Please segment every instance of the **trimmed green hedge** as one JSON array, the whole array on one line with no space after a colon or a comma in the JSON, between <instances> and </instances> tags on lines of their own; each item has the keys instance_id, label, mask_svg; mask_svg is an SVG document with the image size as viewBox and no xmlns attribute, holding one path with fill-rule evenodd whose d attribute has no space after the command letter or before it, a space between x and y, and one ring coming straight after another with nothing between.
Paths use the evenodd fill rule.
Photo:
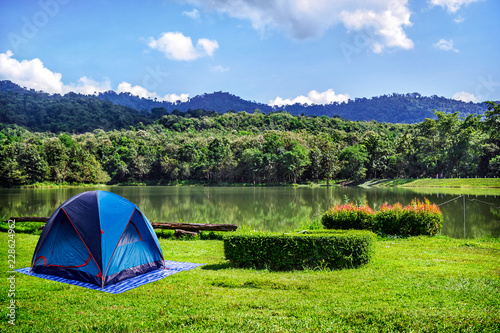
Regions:
<instances>
[{"instance_id":1,"label":"trimmed green hedge","mask_svg":"<svg viewBox=\"0 0 500 333\"><path fill-rule=\"evenodd\" d=\"M372 232L364 231L343 231L327 232L320 230L299 234L263 233L254 233L224 236L224 248L225 256L230 262L233 267L254 268L265 268L273 270L314 269L332 269L355 268L368 263L373 252L372 247L376 236Z\"/></svg>"},{"instance_id":2,"label":"trimmed green hedge","mask_svg":"<svg viewBox=\"0 0 500 333\"><path fill-rule=\"evenodd\" d=\"M223 240L224 236L229 232L215 231L201 231L199 234L200 239L203 240Z\"/></svg>"},{"instance_id":3,"label":"trimmed green hedge","mask_svg":"<svg viewBox=\"0 0 500 333\"><path fill-rule=\"evenodd\" d=\"M362 206L357 206L351 203L350 204L336 205L322 215L321 220L324 227L328 229L359 229L370 230L383 235L415 236L422 235L434 235L438 233L442 226L443 216L438 206L429 202L428 200L421 201L417 200L413 200L409 205L404 207L398 203L392 206L385 204L381 206L380 210L376 212L366 205Z\"/></svg>"}]
</instances>

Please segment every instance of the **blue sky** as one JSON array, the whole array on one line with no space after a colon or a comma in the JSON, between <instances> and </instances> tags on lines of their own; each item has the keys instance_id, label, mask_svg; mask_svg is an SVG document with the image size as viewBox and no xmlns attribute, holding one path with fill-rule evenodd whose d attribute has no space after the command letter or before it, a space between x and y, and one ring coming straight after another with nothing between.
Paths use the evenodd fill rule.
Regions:
<instances>
[{"instance_id":1,"label":"blue sky","mask_svg":"<svg viewBox=\"0 0 500 333\"><path fill-rule=\"evenodd\" d=\"M500 100L500 27L497 21L500 10L500 0L424 0L418 1L396 0L270 0L266 1L244 0L113 1L39 0L2 0L0 4L0 79L7 79L27 87L54 93L73 91L89 94L112 89L118 92L127 91L140 96L173 101L216 91L226 91L246 99L271 104L343 102L350 98L371 97L385 94L418 92L426 96L435 95L469 101Z\"/></svg>"}]
</instances>

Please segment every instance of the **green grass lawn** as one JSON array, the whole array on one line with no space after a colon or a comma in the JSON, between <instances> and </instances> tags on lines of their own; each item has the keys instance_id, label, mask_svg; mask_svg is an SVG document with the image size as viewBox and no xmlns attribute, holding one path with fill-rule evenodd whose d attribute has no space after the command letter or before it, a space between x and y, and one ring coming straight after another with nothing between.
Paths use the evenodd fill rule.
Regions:
<instances>
[{"instance_id":1,"label":"green grass lawn","mask_svg":"<svg viewBox=\"0 0 500 333\"><path fill-rule=\"evenodd\" d=\"M1 255L1 320L0 331L37 332L95 331L100 332L147 332L151 331L200 332L328 332L500 332L500 239L457 240L444 237L415 237L403 239L380 239L376 242L374 259L362 268L337 271L309 271L275 272L265 270L231 269L224 259L222 241L210 240L187 241L160 239L165 258L171 260L204 263L208 265L173 275L164 279L118 295L114 295L19 274L16 275L16 326L9 325L6 316L9 299L6 281L7 263L7 233L0 231ZM28 267L39 235L16 234L16 268Z\"/></svg>"},{"instance_id":2,"label":"green grass lawn","mask_svg":"<svg viewBox=\"0 0 500 333\"><path fill-rule=\"evenodd\" d=\"M443 179L426 178L422 179L391 179L369 180L362 184L365 186L390 187L433 187L456 188L500 188L500 178L453 178Z\"/></svg>"},{"instance_id":3,"label":"green grass lawn","mask_svg":"<svg viewBox=\"0 0 500 333\"><path fill-rule=\"evenodd\" d=\"M500 188L500 178L473 178L467 179L461 178L439 179L418 179L412 182L401 185L403 187L450 187L465 188L469 187L482 188Z\"/></svg>"}]
</instances>

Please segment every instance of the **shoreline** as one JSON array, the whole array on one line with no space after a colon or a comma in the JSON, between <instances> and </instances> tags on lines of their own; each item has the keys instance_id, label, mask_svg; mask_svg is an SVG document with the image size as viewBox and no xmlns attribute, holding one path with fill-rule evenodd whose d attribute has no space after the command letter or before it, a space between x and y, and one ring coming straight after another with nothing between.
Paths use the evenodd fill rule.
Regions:
<instances>
[{"instance_id":1,"label":"shoreline","mask_svg":"<svg viewBox=\"0 0 500 333\"><path fill-rule=\"evenodd\" d=\"M500 178L445 178L441 179L427 178L421 178L419 179L378 179L366 180L359 182L346 182L345 180L336 182L331 182L330 187L337 187L341 186L350 187L355 186L373 188L399 188L414 189L418 188L449 189L485 189L500 190ZM51 183L35 183L37 184L10 187L12 189L37 189L60 188L94 187L117 186L144 186L148 187L161 186L193 186L216 187L327 187L326 182L314 183L313 182L302 184L282 184L264 183L260 184L246 183L215 183L189 182L165 184L160 183L136 182L132 183L102 184L71 184L65 183L61 184ZM5 189L9 187L0 187Z\"/></svg>"}]
</instances>

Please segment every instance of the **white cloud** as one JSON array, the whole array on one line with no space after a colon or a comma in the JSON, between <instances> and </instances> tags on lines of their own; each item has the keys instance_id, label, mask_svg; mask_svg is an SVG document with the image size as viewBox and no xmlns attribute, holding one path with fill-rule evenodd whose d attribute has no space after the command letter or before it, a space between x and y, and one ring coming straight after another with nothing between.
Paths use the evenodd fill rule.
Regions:
<instances>
[{"instance_id":1,"label":"white cloud","mask_svg":"<svg viewBox=\"0 0 500 333\"><path fill-rule=\"evenodd\" d=\"M118 86L117 93L129 92L131 94L143 98L156 99L160 101L175 102L179 101L184 102L188 101L189 97L189 94L179 94L181 95L173 94L167 94L161 97L155 92L150 92L142 86L137 85L133 86L127 82L121 82Z\"/></svg>"},{"instance_id":2,"label":"white cloud","mask_svg":"<svg viewBox=\"0 0 500 333\"><path fill-rule=\"evenodd\" d=\"M0 53L0 80L9 80L15 83L28 88L51 93L65 94L69 92L73 92L88 95L111 90L111 84L109 80L99 82L85 76L81 77L76 84L72 82L68 85L63 84L61 73L54 73L44 66L40 59L26 60L19 61L12 58L13 54L10 50L5 53ZM151 93L146 89L138 85L134 86L126 82L121 82L118 87L117 92L129 92L134 95L146 98L156 98L161 101L175 102L179 100L184 102L189 99L189 94L167 94L162 97L158 96L156 92Z\"/></svg>"},{"instance_id":3,"label":"white cloud","mask_svg":"<svg viewBox=\"0 0 500 333\"><path fill-rule=\"evenodd\" d=\"M431 0L431 5L436 6L440 6L444 9L445 7L449 12L453 13L455 13L463 6L467 6L472 3L477 2L483 0Z\"/></svg>"},{"instance_id":4,"label":"white cloud","mask_svg":"<svg viewBox=\"0 0 500 333\"><path fill-rule=\"evenodd\" d=\"M331 89L326 90L328 91L320 92L313 90L308 93L307 97L302 95L296 97L292 99L284 99L279 96L269 102L269 105L274 106L278 106L298 104L330 104L336 102L343 103L349 100L349 94L337 94Z\"/></svg>"},{"instance_id":5,"label":"white cloud","mask_svg":"<svg viewBox=\"0 0 500 333\"><path fill-rule=\"evenodd\" d=\"M10 50L5 53L0 53L0 79L9 80L27 88L44 91L43 92L64 94L71 91L84 94L92 94L109 90L111 86L109 80L98 82L84 76L79 79L78 84L74 84L64 85L62 81L62 75L59 73L55 73L44 66L41 60L37 58L30 60L25 60L19 61L11 57L14 55Z\"/></svg>"},{"instance_id":6,"label":"white cloud","mask_svg":"<svg viewBox=\"0 0 500 333\"><path fill-rule=\"evenodd\" d=\"M215 40L211 40L203 38L198 40L197 45L198 47L201 46L208 56L213 56L214 51L219 48L218 42Z\"/></svg>"},{"instance_id":7,"label":"white cloud","mask_svg":"<svg viewBox=\"0 0 500 333\"><path fill-rule=\"evenodd\" d=\"M191 11L183 11L182 14L184 16L186 16L192 19L199 19L200 15L199 16L199 11L195 8Z\"/></svg>"},{"instance_id":8,"label":"white cloud","mask_svg":"<svg viewBox=\"0 0 500 333\"><path fill-rule=\"evenodd\" d=\"M472 102L476 103L479 102L479 98L474 95L473 93L469 93L464 91L460 92L458 92L454 94L452 98L456 100L459 100L465 102Z\"/></svg>"},{"instance_id":9,"label":"white cloud","mask_svg":"<svg viewBox=\"0 0 500 333\"><path fill-rule=\"evenodd\" d=\"M434 48L439 49L445 51L452 51L458 53L459 51L458 49L454 48L453 44L453 40L449 39L451 40L448 41L444 39L440 39L438 42L433 44Z\"/></svg>"},{"instance_id":10,"label":"white cloud","mask_svg":"<svg viewBox=\"0 0 500 333\"><path fill-rule=\"evenodd\" d=\"M169 58L175 60L184 60L188 61L198 58L198 55L190 37L185 37L182 33L178 32L168 32L162 34L160 38L156 40L151 37L148 46L153 49L156 49L164 53Z\"/></svg>"},{"instance_id":11,"label":"white cloud","mask_svg":"<svg viewBox=\"0 0 500 333\"><path fill-rule=\"evenodd\" d=\"M188 101L189 97L189 94L185 93L183 93L179 95L175 94L170 94L164 95L162 99L165 101L171 102L174 103L178 101L184 102Z\"/></svg>"},{"instance_id":12,"label":"white cloud","mask_svg":"<svg viewBox=\"0 0 500 333\"><path fill-rule=\"evenodd\" d=\"M157 39L150 37L148 45L151 49L156 49L164 53L166 57L173 60L186 61L191 61L207 55L212 56L214 52L219 46L217 40L210 40L203 38L198 40L195 48L190 37L186 36L179 32L165 32Z\"/></svg>"},{"instance_id":13,"label":"white cloud","mask_svg":"<svg viewBox=\"0 0 500 333\"><path fill-rule=\"evenodd\" d=\"M63 94L71 91L83 94L90 95L111 90L111 83L107 78L104 82L99 82L85 76L84 76L79 79L79 84L77 85L71 84L63 87Z\"/></svg>"},{"instance_id":14,"label":"white cloud","mask_svg":"<svg viewBox=\"0 0 500 333\"><path fill-rule=\"evenodd\" d=\"M350 30L359 31L363 31L365 41L371 48L373 52L378 53L382 52L386 46L407 49L413 48L414 44L412 40L407 37L403 27L407 26L411 26L410 17L411 13L406 6L406 1L402 2L391 2L386 9L380 11L368 10L357 10L353 12L343 11L340 14L343 24Z\"/></svg>"},{"instance_id":15,"label":"white cloud","mask_svg":"<svg viewBox=\"0 0 500 333\"><path fill-rule=\"evenodd\" d=\"M141 86L136 85L134 86L127 82L121 82L118 86L117 90L115 91L118 93L128 92L133 95L143 98L158 98L158 96L154 93L149 92L148 90Z\"/></svg>"},{"instance_id":16,"label":"white cloud","mask_svg":"<svg viewBox=\"0 0 500 333\"><path fill-rule=\"evenodd\" d=\"M286 1L280 0L257 1L253 0L182 0L185 2L237 18L249 20L254 28L262 32L271 29L279 30L296 39L305 39L319 37L328 29L338 24L344 24L349 31L360 31L367 28L373 29L371 45L373 51L380 52L386 47L391 47L408 49L413 47L413 43L407 36L404 28L411 25L410 18L411 14L407 6L407 0L293 0Z\"/></svg>"},{"instance_id":17,"label":"white cloud","mask_svg":"<svg viewBox=\"0 0 500 333\"><path fill-rule=\"evenodd\" d=\"M36 58L32 60L24 60L20 62L12 57L13 53L9 50L5 53L0 53L0 79L10 80L18 84L32 89L41 90L52 93L62 93L63 89L63 85L61 80L62 76L60 73L54 73L45 67L40 59Z\"/></svg>"},{"instance_id":18,"label":"white cloud","mask_svg":"<svg viewBox=\"0 0 500 333\"><path fill-rule=\"evenodd\" d=\"M458 24L463 23L465 19L463 17L459 16L457 16L454 20L454 22Z\"/></svg>"},{"instance_id":19,"label":"white cloud","mask_svg":"<svg viewBox=\"0 0 500 333\"><path fill-rule=\"evenodd\" d=\"M210 67L210 69L212 72L223 73L229 71L230 69L229 67L225 67L221 65L218 65Z\"/></svg>"}]
</instances>

